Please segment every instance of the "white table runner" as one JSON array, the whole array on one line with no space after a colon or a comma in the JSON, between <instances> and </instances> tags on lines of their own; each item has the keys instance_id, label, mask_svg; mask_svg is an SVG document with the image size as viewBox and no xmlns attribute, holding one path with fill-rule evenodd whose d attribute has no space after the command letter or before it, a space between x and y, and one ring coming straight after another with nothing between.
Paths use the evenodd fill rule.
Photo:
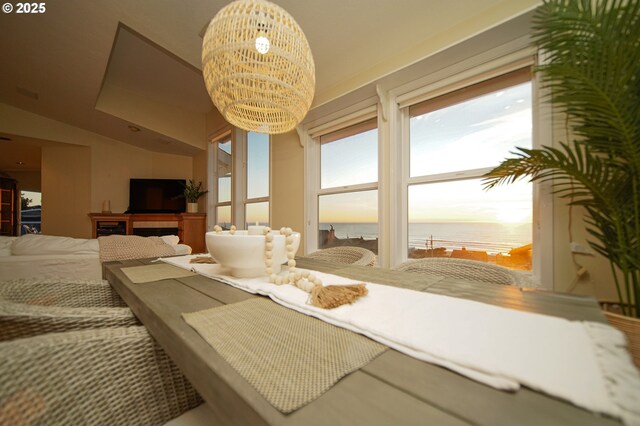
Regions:
<instances>
[{"instance_id":1,"label":"white table runner","mask_svg":"<svg viewBox=\"0 0 640 426\"><path fill-rule=\"evenodd\" d=\"M162 259L166 262L221 281L249 292L268 296L277 303L335 325L360 333L413 357L445 367L498 389L515 390L521 385L567 400L578 406L621 419L628 425L640 425L640 376L625 348L625 338L619 331L605 324L565 320L560 318L513 310L478 302L377 284L366 283L370 293L353 304L325 310L307 304L308 293L290 285L277 286L269 283L266 277L241 279L224 275L221 265L189 264L190 256ZM313 271L327 285L336 284L341 285L352 284L357 281Z\"/></svg>"}]
</instances>

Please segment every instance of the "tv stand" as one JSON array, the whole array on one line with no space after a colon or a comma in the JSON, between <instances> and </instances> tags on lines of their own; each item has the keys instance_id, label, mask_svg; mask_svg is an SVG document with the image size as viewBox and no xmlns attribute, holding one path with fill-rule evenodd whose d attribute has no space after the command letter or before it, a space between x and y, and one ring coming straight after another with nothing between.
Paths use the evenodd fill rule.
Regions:
<instances>
[{"instance_id":1,"label":"tv stand","mask_svg":"<svg viewBox=\"0 0 640 426\"><path fill-rule=\"evenodd\" d=\"M181 243L191 246L193 253L202 253L207 251L205 242L206 224L206 213L146 213L142 214L114 213L89 213L92 223L92 238L109 235L140 235L144 236L155 235L177 235Z\"/></svg>"}]
</instances>

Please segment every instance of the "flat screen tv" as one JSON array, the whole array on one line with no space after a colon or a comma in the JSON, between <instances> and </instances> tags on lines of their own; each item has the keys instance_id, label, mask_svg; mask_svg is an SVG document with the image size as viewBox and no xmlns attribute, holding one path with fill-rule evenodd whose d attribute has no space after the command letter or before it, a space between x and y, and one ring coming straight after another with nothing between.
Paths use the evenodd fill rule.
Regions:
<instances>
[{"instance_id":1,"label":"flat screen tv","mask_svg":"<svg viewBox=\"0 0 640 426\"><path fill-rule=\"evenodd\" d=\"M128 213L181 213L186 211L186 201L184 197L184 186L186 182L184 179L142 179L130 178L129 205Z\"/></svg>"}]
</instances>

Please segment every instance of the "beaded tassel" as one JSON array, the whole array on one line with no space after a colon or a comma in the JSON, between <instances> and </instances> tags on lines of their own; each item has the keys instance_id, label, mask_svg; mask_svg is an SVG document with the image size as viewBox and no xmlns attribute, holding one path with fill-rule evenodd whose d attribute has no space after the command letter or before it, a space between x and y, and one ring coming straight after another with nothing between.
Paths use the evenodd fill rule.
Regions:
<instances>
[{"instance_id":1,"label":"beaded tassel","mask_svg":"<svg viewBox=\"0 0 640 426\"><path fill-rule=\"evenodd\" d=\"M263 233L265 236L265 253L264 251L266 273L269 278L269 282L277 285L288 284L294 285L310 294L309 303L314 306L326 309L331 309L348 303L351 304L360 297L366 295L368 292L364 283L354 285L342 286L333 285L324 287L321 280L308 271L297 272L293 242L293 232L291 228L284 227L280 229L280 234L285 237L285 246L287 257L288 274L284 278L278 275L273 272L273 236L272 231L269 227L265 227Z\"/></svg>"}]
</instances>

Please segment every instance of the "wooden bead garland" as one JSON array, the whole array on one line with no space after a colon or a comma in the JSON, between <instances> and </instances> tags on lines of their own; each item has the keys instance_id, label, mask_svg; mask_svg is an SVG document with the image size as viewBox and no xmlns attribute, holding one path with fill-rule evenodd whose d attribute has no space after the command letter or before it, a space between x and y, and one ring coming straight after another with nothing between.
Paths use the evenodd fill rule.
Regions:
<instances>
[{"instance_id":1,"label":"wooden bead garland","mask_svg":"<svg viewBox=\"0 0 640 426\"><path fill-rule=\"evenodd\" d=\"M290 272L285 277L281 277L273 273L272 265L273 251L273 236L272 231L269 227L265 227L263 233L265 236L265 261L266 271L270 282L277 285L290 284L310 293L316 285L322 287L322 281L308 271L296 272L296 264L293 244L294 240L292 228L284 227L279 230L280 234L285 236L285 247L287 255L287 265Z\"/></svg>"},{"instance_id":2,"label":"wooden bead garland","mask_svg":"<svg viewBox=\"0 0 640 426\"><path fill-rule=\"evenodd\" d=\"M283 227L279 231L285 238L285 247L287 259L288 274L283 277L273 272L273 262L274 236L270 227L264 227L263 232L265 239L264 259L265 270L270 282L276 285L290 284L297 287L310 294L308 303L314 306L326 309L331 309L348 303L352 303L360 297L366 295L368 291L364 283L352 285L337 285L323 286L322 281L308 271L297 271L296 267L293 231L288 227ZM234 235L236 231L236 225L230 225L229 235ZM223 229L218 225L214 225L214 232L220 233Z\"/></svg>"},{"instance_id":3,"label":"wooden bead garland","mask_svg":"<svg viewBox=\"0 0 640 426\"><path fill-rule=\"evenodd\" d=\"M223 229L221 226L217 225L215 225L213 229L215 233L220 233L224 230ZM237 229L235 225L231 225L229 230L229 234L232 235L234 235Z\"/></svg>"}]
</instances>

